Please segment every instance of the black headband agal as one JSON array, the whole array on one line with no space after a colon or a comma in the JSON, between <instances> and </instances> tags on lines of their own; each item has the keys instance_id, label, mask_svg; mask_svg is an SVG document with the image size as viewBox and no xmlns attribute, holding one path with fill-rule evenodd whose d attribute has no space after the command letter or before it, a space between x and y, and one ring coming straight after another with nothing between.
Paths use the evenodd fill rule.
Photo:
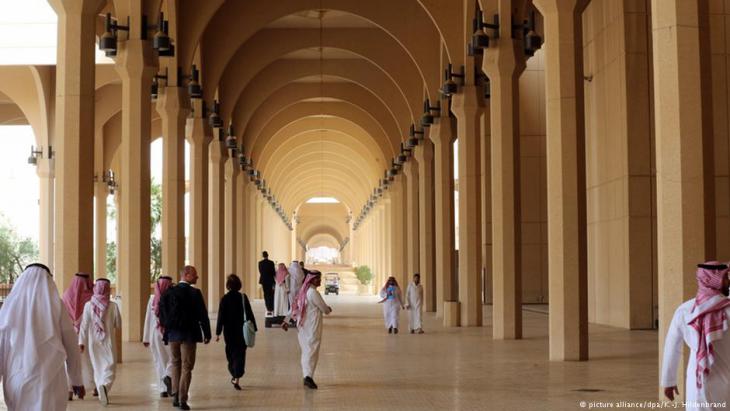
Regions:
<instances>
[{"instance_id":1,"label":"black headband agal","mask_svg":"<svg viewBox=\"0 0 730 411\"><path fill-rule=\"evenodd\" d=\"M44 270L50 275L52 276L52 274L50 270L46 265L39 263L31 263L25 267L25 270L27 270L31 267L38 267Z\"/></svg>"},{"instance_id":2,"label":"black headband agal","mask_svg":"<svg viewBox=\"0 0 730 411\"><path fill-rule=\"evenodd\" d=\"M726 264L698 264L697 267L700 268L710 270L723 270L728 269L728 265Z\"/></svg>"}]
</instances>

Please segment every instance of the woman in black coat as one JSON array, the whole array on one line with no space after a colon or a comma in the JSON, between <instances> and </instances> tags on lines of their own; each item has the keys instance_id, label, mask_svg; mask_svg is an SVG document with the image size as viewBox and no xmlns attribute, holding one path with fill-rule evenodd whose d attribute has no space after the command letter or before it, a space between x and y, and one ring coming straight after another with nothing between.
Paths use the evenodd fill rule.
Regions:
<instances>
[{"instance_id":1,"label":"woman in black coat","mask_svg":"<svg viewBox=\"0 0 730 411\"><path fill-rule=\"evenodd\" d=\"M227 277L226 286L228 291L221 300L219 306L216 330L216 342L219 341L221 332L223 332L226 347L225 348L229 371L232 376L231 382L236 390L241 390L239 383L240 378L244 375L245 369L246 351L247 347L244 340L243 332L244 316L243 312L245 304L246 315L247 319L252 321L255 329L257 329L252 309L248 299L246 295L239 292L242 287L241 279L233 273Z\"/></svg>"}]
</instances>

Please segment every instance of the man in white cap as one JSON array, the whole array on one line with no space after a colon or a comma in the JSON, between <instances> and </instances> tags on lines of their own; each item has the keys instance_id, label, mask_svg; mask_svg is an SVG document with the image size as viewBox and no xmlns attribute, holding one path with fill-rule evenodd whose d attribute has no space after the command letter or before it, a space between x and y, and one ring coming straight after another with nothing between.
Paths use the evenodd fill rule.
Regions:
<instances>
[{"instance_id":1,"label":"man in white cap","mask_svg":"<svg viewBox=\"0 0 730 411\"><path fill-rule=\"evenodd\" d=\"M681 304L675 312L665 340L661 380L661 385L667 398L673 400L678 391L677 385L677 372L681 357L683 342L690 348L690 352L686 375L686 390L685 405L687 410L698 411L709 411L724 408L730 399L730 338L727 334L730 311L728 265L713 261L699 264L696 272L698 287L697 296Z\"/></svg>"},{"instance_id":2,"label":"man in white cap","mask_svg":"<svg viewBox=\"0 0 730 411\"><path fill-rule=\"evenodd\" d=\"M307 276L291 307L290 316L297 321L298 339L301 351L301 365L304 378L303 385L311 389L318 389L317 385L312 378L317 365L322 337L323 314L330 314L332 310L325 302L317 289L321 284L321 272L312 270ZM287 317L282 324L282 329L287 332L289 317Z\"/></svg>"},{"instance_id":3,"label":"man in white cap","mask_svg":"<svg viewBox=\"0 0 730 411\"><path fill-rule=\"evenodd\" d=\"M30 264L18 279L0 311L0 378L2 382L6 406L11 410L44 411L66 410L69 380L78 398L83 398L85 394L81 376L80 353L77 343L77 337L71 320L65 310L49 269L41 264Z\"/></svg>"}]
</instances>

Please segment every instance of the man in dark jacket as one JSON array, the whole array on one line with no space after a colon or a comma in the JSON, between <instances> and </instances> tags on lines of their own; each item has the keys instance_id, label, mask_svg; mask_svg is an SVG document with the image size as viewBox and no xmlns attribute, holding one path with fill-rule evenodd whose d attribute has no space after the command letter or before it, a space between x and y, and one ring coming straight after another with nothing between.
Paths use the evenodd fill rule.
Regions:
<instances>
[{"instance_id":1,"label":"man in dark jacket","mask_svg":"<svg viewBox=\"0 0 730 411\"><path fill-rule=\"evenodd\" d=\"M190 409L187 403L189 386L191 381L191 374L195 363L197 343L202 342L208 344L211 338L210 322L204 300L201 292L192 286L197 282L198 276L196 269L192 266L185 266L180 275L180 282L176 285L169 288L162 296L160 302L160 315L161 323L165 328L163 337L164 341L170 345L172 356L172 375L173 405L184 410Z\"/></svg>"},{"instance_id":2,"label":"man in dark jacket","mask_svg":"<svg viewBox=\"0 0 730 411\"><path fill-rule=\"evenodd\" d=\"M272 315L274 307L275 278L276 272L274 262L268 259L268 255L267 251L263 251L263 260L259 261L258 265L260 276L259 282L263 289L265 304L267 312L267 316Z\"/></svg>"}]
</instances>

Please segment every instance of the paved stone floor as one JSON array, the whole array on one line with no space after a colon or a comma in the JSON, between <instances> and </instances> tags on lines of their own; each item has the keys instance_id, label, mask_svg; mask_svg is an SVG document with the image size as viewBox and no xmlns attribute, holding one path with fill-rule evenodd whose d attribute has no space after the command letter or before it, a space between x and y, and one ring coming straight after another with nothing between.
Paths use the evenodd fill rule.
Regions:
<instances>
[{"instance_id":1,"label":"paved stone floor","mask_svg":"<svg viewBox=\"0 0 730 411\"><path fill-rule=\"evenodd\" d=\"M412 335L405 333L390 335L383 329L381 308L372 297L327 296L327 300L335 312L325 320L324 337L319 365L315 377L321 389L315 392L302 389L298 346L295 332L285 333L278 328L264 329L261 315L256 347L249 351L243 392L236 391L230 386L222 342L199 347L189 403L196 410L250 409L255 410L503 410L579 410L579 401L656 401L656 331L629 331L596 325L590 327L591 360L587 362L548 362L547 315L532 311L524 311L525 339L518 341L492 341L490 327L444 329L432 315L426 315L426 335ZM124 345L125 363L119 367L117 380L110 394L111 410L172 410L170 400L158 398L148 352L140 343ZM70 410L89 410L102 408L96 400L88 399L71 403ZM263 312L262 301L257 301L254 308L257 313ZM404 328L408 328L405 312L400 318ZM597 392L583 392L578 390L602 390Z\"/></svg>"}]
</instances>

